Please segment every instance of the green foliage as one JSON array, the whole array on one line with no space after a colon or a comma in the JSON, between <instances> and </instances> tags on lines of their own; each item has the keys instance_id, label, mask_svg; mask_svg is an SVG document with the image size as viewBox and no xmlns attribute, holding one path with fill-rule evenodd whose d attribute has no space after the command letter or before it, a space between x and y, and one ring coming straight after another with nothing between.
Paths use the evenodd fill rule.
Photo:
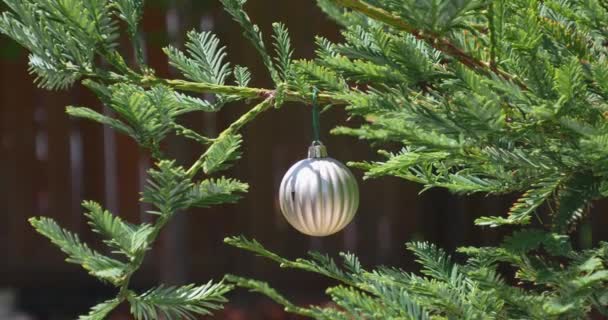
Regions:
<instances>
[{"instance_id":1,"label":"green foliage","mask_svg":"<svg viewBox=\"0 0 608 320\"><path fill-rule=\"evenodd\" d=\"M509 217L505 219L501 217L483 217L476 220L476 224L481 225L497 226L505 224L524 224L529 223L531 214L539 207L548 200L558 188L562 181L562 177L549 177L546 181L542 181L534 186L515 202L509 211Z\"/></svg>"},{"instance_id":2,"label":"green foliage","mask_svg":"<svg viewBox=\"0 0 608 320\"><path fill-rule=\"evenodd\" d=\"M219 40L215 35L209 32L204 32L200 33L192 31L187 34L188 40L186 46L190 57L173 47L168 47L163 50L168 55L170 64L182 72L188 79L199 82L220 84L224 84L227 78L231 75L230 64L224 61L227 55L225 47L220 47Z\"/></svg>"},{"instance_id":3,"label":"green foliage","mask_svg":"<svg viewBox=\"0 0 608 320\"><path fill-rule=\"evenodd\" d=\"M88 107L67 107L70 115L104 124L132 138L156 160L141 198L153 207L154 223L132 224L92 202L84 202L89 223L116 257L102 255L48 218L32 218L32 225L68 255L67 261L81 265L92 275L119 288L117 297L93 307L85 319L103 319L122 302L129 302L136 319L190 318L216 310L225 300L223 296L232 287L223 283L174 287L161 286L138 295L130 290L130 280L160 232L175 214L189 209L236 202L249 186L234 179L210 177L230 167L241 155L241 128L262 113L285 102L309 102L313 88L319 89L319 103L343 106L358 125L336 127L332 133L354 136L370 143L380 156L350 164L365 171L366 179L394 176L420 184L423 189L444 188L458 194L520 195L506 214L478 218L477 225L521 227L494 247L459 248L468 257L465 263L455 263L448 254L430 243L407 244L422 266L421 276L385 266L367 272L353 254L342 254L343 264L321 253L311 253L308 259L287 260L267 250L259 243L242 238L227 238L228 243L272 259L285 267L318 273L341 283L326 292L339 308L298 307L264 283L229 275L228 282L265 294L296 314L319 319L573 319L586 318L593 311L607 315L608 295L607 244L576 251L570 234L585 217L594 201L608 196L608 104L607 32L608 6L604 1L520 0L317 0L322 11L341 26L342 38L337 43L317 36L315 59L294 61L290 36L284 23L273 23L272 54L267 50L262 34L243 9L247 0L220 0L262 59L275 85L272 89L250 88L251 73L248 68L227 63L227 50L213 33L189 31L184 51L170 45L164 49L170 63L186 80L159 78L145 63L138 26L143 15L144 0L4 0L10 10L0 15L0 31L30 51L30 69L43 89L65 89L81 79L110 111L102 113ZM179 123L182 115L194 112L214 112L236 100L262 100L216 137L207 137ZM191 139L207 149L190 167L177 163L162 149L168 136ZM135 67L128 64L116 44L123 24L135 51Z\"/></svg>"},{"instance_id":4,"label":"green foliage","mask_svg":"<svg viewBox=\"0 0 608 320\"><path fill-rule=\"evenodd\" d=\"M232 275L228 275L225 277L228 282L234 283L236 286L249 289L252 292L257 292L265 295L281 305L285 306L286 311L298 313L304 315L311 315L305 308L299 308L284 297L266 283L259 281L244 278Z\"/></svg>"},{"instance_id":5,"label":"green foliage","mask_svg":"<svg viewBox=\"0 0 608 320\"><path fill-rule=\"evenodd\" d=\"M565 232L580 220L588 203L601 195L599 183L603 178L602 160L605 147L605 95L601 87L608 73L596 62L604 60L605 48L597 47L597 19L607 12L596 4L579 2L537 1L490 2L486 1L409 1L405 0L371 1L342 0L337 2L319 1L321 8L344 26L342 42L332 43L325 39L318 39L317 59L310 61L298 61L295 69L296 84L312 83L344 100L351 115L363 118L367 123L357 128L337 127L333 133L357 136L379 146L388 143L403 145L401 151L379 150L386 160L352 164L367 171L366 177L396 176L422 184L427 189L437 187L446 188L456 193L523 194L510 210L508 218L499 217L481 218L477 221L480 225L529 224L539 208L550 207L555 227ZM574 177L589 177L586 182ZM593 9L599 12L590 18ZM482 30L488 25L491 32Z\"/></svg>"},{"instance_id":6,"label":"green foliage","mask_svg":"<svg viewBox=\"0 0 608 320\"><path fill-rule=\"evenodd\" d=\"M365 16L355 11L351 11L346 9L342 7L334 1L330 0L317 0L317 3L320 9L330 18L342 26L347 26L352 24L366 21L367 19Z\"/></svg>"},{"instance_id":7,"label":"green foliage","mask_svg":"<svg viewBox=\"0 0 608 320\"><path fill-rule=\"evenodd\" d=\"M248 188L248 185L233 179L222 178L218 179L211 179L205 180L195 185L194 186L190 194L191 204L194 207L199 207L204 208L225 203L235 203L241 198L241 194L247 192Z\"/></svg>"},{"instance_id":8,"label":"green foliage","mask_svg":"<svg viewBox=\"0 0 608 320\"><path fill-rule=\"evenodd\" d=\"M215 205L226 203L233 203L242 197L240 194L247 191L248 185L233 179L222 178L218 179L207 179L196 183L192 183L183 167L175 166L174 161L163 161L158 164L158 169L149 171L150 178L147 187L144 189L142 201L153 204L159 211L149 211L149 213L163 216L172 214L179 210L194 207L208 207Z\"/></svg>"},{"instance_id":9,"label":"green foliage","mask_svg":"<svg viewBox=\"0 0 608 320\"><path fill-rule=\"evenodd\" d=\"M82 204L88 211L86 215L93 230L104 238L104 243L116 253L124 256L125 262L101 254L80 241L78 236L62 228L50 218L33 218L29 221L37 231L49 239L68 255L68 262L80 265L92 275L104 281L109 282L122 290L118 297L95 306L88 315L80 319L103 319L125 299L131 304L131 310L137 319L155 319L161 314L168 319L194 319L195 315L207 315L213 310L218 310L225 301L224 294L231 290L231 286L220 283L209 283L202 286L188 285L178 288L162 286L140 295L133 294L127 287L131 276L140 266L144 257L163 226L176 211L192 207L206 207L226 203L233 203L240 198L239 193L247 192L247 185L232 179L208 179L193 184L183 168L175 165L173 161L160 161L155 169L151 170L148 185L143 194L143 201L153 204L158 210L148 212L159 215L159 219L153 224L146 223L135 225L124 221L119 217L104 209L97 203L88 200Z\"/></svg>"},{"instance_id":10,"label":"green foliage","mask_svg":"<svg viewBox=\"0 0 608 320\"><path fill-rule=\"evenodd\" d=\"M224 295L232 288L221 283L214 284L210 282L200 286L188 285L180 287L160 287L152 289L140 295L133 295L128 298L131 305L131 311L137 320L150 320L162 318L171 319L186 319L191 320L196 319L196 315L210 315L213 310L221 309L223 303L227 301Z\"/></svg>"},{"instance_id":11,"label":"green foliage","mask_svg":"<svg viewBox=\"0 0 608 320\"><path fill-rule=\"evenodd\" d=\"M12 38L31 52L29 63L31 72L36 75L38 84L42 87L50 89L62 89L71 85L85 73L93 71L93 64L96 54L105 54L113 50L118 35L116 22L112 18L111 8L108 0L76 0L54 1L50 0L38 1L7 0L5 2L12 12L4 12L0 18L0 32Z\"/></svg>"},{"instance_id":12,"label":"green foliage","mask_svg":"<svg viewBox=\"0 0 608 320\"><path fill-rule=\"evenodd\" d=\"M268 53L264 42L262 33L257 25L254 24L244 10L244 6L247 0L220 0L226 10L233 18L236 22L240 24L243 29L243 34L252 44L261 57L264 64L268 69L273 80L276 84L280 83L281 78L272 59Z\"/></svg>"},{"instance_id":13,"label":"green foliage","mask_svg":"<svg viewBox=\"0 0 608 320\"><path fill-rule=\"evenodd\" d=\"M234 283L269 296L292 312L319 319L331 318L402 319L416 318L423 314L439 319L563 319L586 318L592 310L606 314L605 271L604 244L586 251L576 251L571 243L571 233L586 216L593 201L606 196L608 135L606 121L608 84L606 35L601 26L608 20L608 8L599 1L500 1L318 0L319 7L342 27L342 40L334 43L318 36L316 59L293 61L290 88L308 93L314 85L330 96L330 103L343 104L351 116L360 118L362 125L355 127L338 126L332 133L355 136L378 148L379 159L349 164L366 171L365 178L394 176L421 184L423 189L444 188L458 194L519 194L518 198L506 214L477 218L478 226L524 226L495 247L460 248L469 258L466 264L457 264L443 251L428 243L408 243L422 267L422 276L388 268L346 272L325 255L313 254L310 259L287 260L264 249L259 243L241 238L227 239L228 243L274 260L283 266L318 273L340 281L344 285L328 289L327 293L342 309L329 311L312 308L298 309L262 282L230 277ZM402 291L423 313L403 315L389 308ZM499 275L506 269L515 271L515 281ZM397 303L395 310L418 310Z\"/></svg>"},{"instance_id":14,"label":"green foliage","mask_svg":"<svg viewBox=\"0 0 608 320\"><path fill-rule=\"evenodd\" d=\"M180 166L176 166L174 161L161 161L158 165L158 169L153 169L149 171L149 179L143 193L142 201L149 203L155 206L159 210L149 212L149 213L161 215L171 215L177 211L188 207L191 200L189 194L190 190L193 188L193 184L188 177L184 168Z\"/></svg>"},{"instance_id":15,"label":"green foliage","mask_svg":"<svg viewBox=\"0 0 608 320\"><path fill-rule=\"evenodd\" d=\"M139 23L143 16L144 0L115 0L111 3L117 8L119 18L127 24L128 28L128 32L131 37L134 38L137 36L137 32Z\"/></svg>"},{"instance_id":16,"label":"green foliage","mask_svg":"<svg viewBox=\"0 0 608 320\"><path fill-rule=\"evenodd\" d=\"M78 107L68 107L67 111L70 115L95 121L109 126L118 131L131 137L141 146L159 153L160 143L172 130L177 116L189 111L191 101L183 101L187 98L177 94L172 90L164 86L155 86L149 89L129 84L119 84L107 86L94 82L86 82L87 86L93 90L105 104L115 112L118 118L110 117L99 113L88 108Z\"/></svg>"},{"instance_id":17,"label":"green foliage","mask_svg":"<svg viewBox=\"0 0 608 320\"><path fill-rule=\"evenodd\" d=\"M344 284L327 289L327 293L341 309L314 307L303 308L296 306L265 283L228 275L226 280L238 286L266 295L286 307L288 311L318 319L350 319L355 318L378 319L496 319L516 318L525 319L564 319L579 318L588 312L591 305L601 307L597 294L604 295L605 291L601 288L607 284L605 259L607 244L602 243L599 250L578 253L570 247L568 238L538 230L528 230L514 234L506 240L502 248L462 248L470 257L466 264L457 264L443 251L433 245L423 242L408 243L408 249L414 253L422 267L423 277L394 268L381 267L370 271L365 270L352 254L341 254L343 261L342 266L325 255L311 253L311 259L286 260L263 248L259 243L240 237L226 239L227 243L279 262L282 267L291 268L317 273L339 281ZM517 277L530 286L550 286L558 289L545 295L537 295L508 285L497 270L501 262L520 269ZM528 259L525 255L539 250L542 245L551 255L545 259L537 255ZM562 257L561 263L555 263L554 257Z\"/></svg>"},{"instance_id":18,"label":"green foliage","mask_svg":"<svg viewBox=\"0 0 608 320\"><path fill-rule=\"evenodd\" d=\"M387 1L376 1L378 5L396 12L403 18L413 26L428 31L439 33L446 32L450 30L469 27L468 23L471 16L486 8L491 1L483 0L466 0L452 1L434 0L426 1L404 0L389 0Z\"/></svg>"},{"instance_id":19,"label":"green foliage","mask_svg":"<svg viewBox=\"0 0 608 320\"><path fill-rule=\"evenodd\" d=\"M90 212L84 214L89 220L89 224L95 232L105 238L104 242L109 246L121 253L130 258L136 257L138 252L145 249L149 245L148 240L153 230L152 226L148 224L134 225L124 222L121 218L102 208L99 204L91 201L85 201L82 206Z\"/></svg>"},{"instance_id":20,"label":"green foliage","mask_svg":"<svg viewBox=\"0 0 608 320\"><path fill-rule=\"evenodd\" d=\"M126 265L119 261L101 254L91 249L85 244L81 242L78 236L62 228L53 219L41 217L43 218L31 218L30 223L39 233L46 237L68 255L67 262L81 265L85 269L92 275L98 278L116 285L120 283L126 272Z\"/></svg>"},{"instance_id":21,"label":"green foliage","mask_svg":"<svg viewBox=\"0 0 608 320\"><path fill-rule=\"evenodd\" d=\"M194 140L206 146L215 141L201 158L205 173L210 174L227 169L240 155L241 136L234 130L214 140L178 124L179 116L193 112L216 112L227 102L243 98L230 90L225 94L220 93L212 100L204 100L180 91L174 83L153 77L154 72L143 64L143 50L137 28L143 15L143 0L73 0L17 1L7 0L9 10L0 17L0 32L12 38L30 51L30 71L35 73L40 86L49 89L64 89L83 77L83 84L90 89L111 112L101 113L89 107L68 107L67 112L73 116L98 122L132 138L142 147L149 150L157 165L150 170L148 182L142 194L142 201L152 204L154 208L148 212L157 216L153 223L132 224L91 201L84 202L85 214L93 231L99 234L113 256L107 256L92 249L75 234L63 229L54 221L48 218L34 218L30 220L35 229L66 253L68 262L80 265L94 277L114 285L119 291L116 297L93 307L89 314L79 318L90 320L107 318L119 304L128 302L136 319L155 319L161 316L167 319L187 318L192 319L199 315L207 315L220 308L226 300L223 296L233 287L222 283L209 283L201 286L159 287L138 295L129 290L131 276L136 273L161 230L177 212L195 207L205 207L236 202L248 188L247 184L228 178L194 180L199 167L194 166L187 170L166 157L163 151L163 141L174 133ZM208 86L223 86L233 73L237 84L245 89L252 76L246 67L237 66L233 69L225 60L226 51L212 33L191 31L188 35L187 54L169 46L165 50L171 64L188 78ZM141 74L130 68L117 49L118 20L122 20L132 41ZM247 115L240 123L240 127L252 119L252 115Z\"/></svg>"},{"instance_id":22,"label":"green foliage","mask_svg":"<svg viewBox=\"0 0 608 320\"><path fill-rule=\"evenodd\" d=\"M240 158L241 154L239 150L242 142L242 137L239 135L227 135L219 138L209 148L206 153L206 158L203 164L203 169L205 173L210 174L226 169L226 166Z\"/></svg>"},{"instance_id":23,"label":"green foliage","mask_svg":"<svg viewBox=\"0 0 608 320\"><path fill-rule=\"evenodd\" d=\"M138 319L157 319L159 314L169 319L193 319L197 315L208 315L213 310L219 309L226 300L223 296L233 288L222 283L208 283L202 286L188 285L180 287L159 287L137 295L127 289L130 277L141 265L145 252L149 250L156 236L173 212L167 210L176 210L187 207L207 207L218 204L235 202L239 197L235 192L246 192L248 186L230 179L206 180L197 184L185 183L183 169L174 167L172 162L160 162L158 170L153 170L150 174L152 178L146 193L153 196L149 201L159 206L159 211L149 212L162 214L156 223L135 225L126 222L94 202L88 200L82 204L88 211L86 215L93 230L102 236L106 245L125 257L125 262L103 255L91 249L79 240L78 236L62 228L50 218L33 218L29 220L37 231L49 239L69 256L66 261L80 265L92 275L121 289L121 293L118 297L99 304L92 308L89 314L79 317L83 320L105 319L125 298L130 304L133 315ZM155 193L149 190L157 188Z\"/></svg>"},{"instance_id":24,"label":"green foliage","mask_svg":"<svg viewBox=\"0 0 608 320\"><path fill-rule=\"evenodd\" d=\"M274 45L276 53L276 58L275 58L280 77L283 81L287 81L291 80L291 63L293 52L291 45L291 40L290 40L288 31L284 24L280 23L273 23L273 30L274 32L273 37L275 41Z\"/></svg>"},{"instance_id":25,"label":"green foliage","mask_svg":"<svg viewBox=\"0 0 608 320\"><path fill-rule=\"evenodd\" d=\"M92 308L89 314L81 316L77 319L82 320L102 320L106 319L110 312L114 309L120 304L120 300L116 299L112 299L99 304Z\"/></svg>"},{"instance_id":26,"label":"green foliage","mask_svg":"<svg viewBox=\"0 0 608 320\"><path fill-rule=\"evenodd\" d=\"M239 66L235 66L233 73L234 75L236 84L241 87L247 87L247 86L251 80L251 74L247 67Z\"/></svg>"}]
</instances>

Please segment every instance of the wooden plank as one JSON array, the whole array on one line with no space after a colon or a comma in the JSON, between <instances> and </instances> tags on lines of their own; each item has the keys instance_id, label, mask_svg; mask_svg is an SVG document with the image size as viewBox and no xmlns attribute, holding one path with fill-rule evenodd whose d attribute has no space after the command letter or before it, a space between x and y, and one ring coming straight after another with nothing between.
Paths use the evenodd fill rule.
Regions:
<instances>
[{"instance_id":1,"label":"wooden plank","mask_svg":"<svg viewBox=\"0 0 608 320\"><path fill-rule=\"evenodd\" d=\"M0 207L4 217L4 221L1 232L6 238L0 245L7 256L6 263L0 264L0 268L27 263L34 250L38 248L37 241L41 240L34 236L26 219L36 213L36 186L38 174L35 159L34 141L35 131L33 120L33 97L35 93L30 83L31 79L25 71L27 67L25 56L22 51L18 56L0 60L0 79L1 83L0 92L0 133L2 166L0 170L3 190L0 196Z\"/></svg>"}]
</instances>

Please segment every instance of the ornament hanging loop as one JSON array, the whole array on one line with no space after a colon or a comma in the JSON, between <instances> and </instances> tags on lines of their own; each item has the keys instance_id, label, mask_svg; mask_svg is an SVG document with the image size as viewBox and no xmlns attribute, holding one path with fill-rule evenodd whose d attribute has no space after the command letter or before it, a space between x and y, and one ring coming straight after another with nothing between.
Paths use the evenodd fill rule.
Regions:
<instances>
[{"instance_id":1,"label":"ornament hanging loop","mask_svg":"<svg viewBox=\"0 0 608 320\"><path fill-rule=\"evenodd\" d=\"M312 159L317 158L324 158L328 157L326 148L323 144L320 139L320 112L318 104L318 89L315 87L313 87L312 100L312 121L313 137L313 141L308 151L308 158Z\"/></svg>"},{"instance_id":2,"label":"ornament hanging loop","mask_svg":"<svg viewBox=\"0 0 608 320\"><path fill-rule=\"evenodd\" d=\"M317 88L313 86L312 99L312 118L313 140L313 144L314 142L318 142L320 143L320 112L318 102L318 96L319 92Z\"/></svg>"},{"instance_id":3,"label":"ornament hanging loop","mask_svg":"<svg viewBox=\"0 0 608 320\"><path fill-rule=\"evenodd\" d=\"M308 158L310 159L327 158L328 156L327 150L325 146L319 141L314 141L311 145L308 150Z\"/></svg>"}]
</instances>

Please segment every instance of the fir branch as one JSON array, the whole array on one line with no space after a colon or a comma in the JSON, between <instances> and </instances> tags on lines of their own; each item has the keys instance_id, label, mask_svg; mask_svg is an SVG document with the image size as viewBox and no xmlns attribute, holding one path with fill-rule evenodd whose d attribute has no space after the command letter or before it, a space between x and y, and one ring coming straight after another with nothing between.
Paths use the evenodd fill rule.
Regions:
<instances>
[{"instance_id":1,"label":"fir branch","mask_svg":"<svg viewBox=\"0 0 608 320\"><path fill-rule=\"evenodd\" d=\"M220 134L216 141L222 141L225 137L237 134L242 127L254 119L259 115L272 107L274 100L274 96L271 96L265 100L254 107L244 114ZM208 154L204 154L188 169L187 174L190 176L194 176L199 170L203 168L206 161L206 155Z\"/></svg>"},{"instance_id":2,"label":"fir branch","mask_svg":"<svg viewBox=\"0 0 608 320\"><path fill-rule=\"evenodd\" d=\"M107 210L103 210L99 204L91 201L85 201L82 206L90 212L84 214L89 219L89 223L95 232L99 233L105 238L105 242L129 257L133 257L135 253L139 248L134 248L132 238L135 232L134 228L126 223L119 217L114 215Z\"/></svg>"},{"instance_id":3,"label":"fir branch","mask_svg":"<svg viewBox=\"0 0 608 320\"><path fill-rule=\"evenodd\" d=\"M268 250L255 240L250 240L242 236L234 237L225 238L224 242L232 246L250 251L256 254L279 263L282 268L289 268L298 269L321 274L328 277L350 285L356 286L356 285L352 278L341 270L333 260L327 256L318 253L312 252L310 254L311 259L298 259L294 261L280 257L280 256Z\"/></svg>"},{"instance_id":4,"label":"fir branch","mask_svg":"<svg viewBox=\"0 0 608 320\"><path fill-rule=\"evenodd\" d=\"M173 127L175 129L175 133L178 135L182 136L195 141L201 144L202 145L207 145L213 143L213 140L202 135L190 129L178 124L174 124Z\"/></svg>"},{"instance_id":5,"label":"fir branch","mask_svg":"<svg viewBox=\"0 0 608 320\"><path fill-rule=\"evenodd\" d=\"M226 275L225 278L226 282L232 283L236 286L248 289L252 292L257 292L265 295L281 305L285 306L285 310L288 312L314 318L316 314L311 310L305 308L299 307L295 305L280 294L274 289L270 287L267 283L259 281L244 278L233 275Z\"/></svg>"},{"instance_id":6,"label":"fir branch","mask_svg":"<svg viewBox=\"0 0 608 320\"><path fill-rule=\"evenodd\" d=\"M80 264L93 275L120 288L118 296L95 307L83 319L103 319L120 303L130 301L137 318L188 317L218 309L229 286L217 286L218 295L199 296L201 286L159 287L139 296L129 289L130 282L161 230L179 210L236 202L249 186L230 178L194 180L197 173L214 174L229 167L239 156L242 128L271 107L287 101L309 103L312 87L320 88L319 103L347 105L347 112L368 122L357 128L339 128L333 132L349 134L376 143L406 146L401 153L382 152L388 160L359 164L370 176L393 175L423 184L425 188L442 187L458 193L503 193L527 191L512 207L508 217L481 218L478 223L492 225L528 223L538 208L549 203L554 233L537 230L515 232L498 247L462 249L470 258L465 265L453 263L446 253L427 243L409 244L423 266L421 276L386 267L367 272L353 254L344 254L341 265L325 254L311 253L306 259L288 260L265 249L260 243L242 238L226 239L228 243L274 260L284 267L319 273L342 283L326 291L340 308L296 307L264 283L232 277L239 284L272 297L291 311L319 319L439 319L538 319L585 318L593 307L605 313L608 277L606 244L586 251L574 251L565 235L595 199L607 196L608 128L605 123L607 111L608 72L605 66L606 32L602 26L608 15L603 2L546 0L540 4L517 1L318 0L321 8L344 27L342 44L318 38L317 60L294 62L288 31L282 24L273 24L275 57L268 54L261 33L243 10L245 0L222 0L263 59L275 83L274 90L248 87L252 75L245 67L230 67L218 39L210 33L190 33L186 53L168 47L169 60L189 81L156 78L152 69L131 70L117 50L118 20L125 21L128 35L138 41L137 27L143 11L142 0L5 0L11 11L0 16L0 31L30 50L30 71L36 74L39 85L52 89L65 88L80 79L116 114L100 114L89 108L68 108L70 114L104 124L129 136L161 160L160 142L174 131L209 148L188 170L171 161L160 161L151 172L142 200L154 205L155 223L132 225L92 202L85 203L90 224L110 249L125 256L127 263L99 254L50 219L33 219L31 224L68 254L68 261ZM228 101L262 100L215 138L206 137L177 123L178 117L193 111L216 112ZM526 285L514 287L497 274L503 263L516 269L516 279ZM215 93L217 99L207 101L185 93ZM225 85L231 74L237 85ZM141 64L143 54L134 43Z\"/></svg>"},{"instance_id":7,"label":"fir branch","mask_svg":"<svg viewBox=\"0 0 608 320\"><path fill-rule=\"evenodd\" d=\"M111 5L114 5L118 12L118 17L126 23L129 36L133 39L137 37L138 26L143 16L144 0L113 0Z\"/></svg>"},{"instance_id":8,"label":"fir branch","mask_svg":"<svg viewBox=\"0 0 608 320\"><path fill-rule=\"evenodd\" d=\"M590 208L590 202L598 196L598 186L592 177L587 174L577 174L563 184L556 193L555 198L555 208L552 219L552 229L560 233L567 233L573 230L573 228L588 212Z\"/></svg>"},{"instance_id":9,"label":"fir branch","mask_svg":"<svg viewBox=\"0 0 608 320\"><path fill-rule=\"evenodd\" d=\"M46 237L68 255L67 262L78 264L88 271L92 275L98 278L109 282L115 285L119 285L125 277L127 267L124 263L109 257L103 255L91 249L85 244L81 242L78 236L62 228L52 219L42 217L40 218L32 218L28 221L38 232Z\"/></svg>"},{"instance_id":10,"label":"fir branch","mask_svg":"<svg viewBox=\"0 0 608 320\"><path fill-rule=\"evenodd\" d=\"M135 133L129 126L118 120L101 114L89 108L83 107L68 106L66 109L66 113L74 117L86 119L106 125L120 133L128 135L135 135Z\"/></svg>"},{"instance_id":11,"label":"fir branch","mask_svg":"<svg viewBox=\"0 0 608 320\"><path fill-rule=\"evenodd\" d=\"M219 137L209 148L204 155L205 159L203 163L203 170L207 175L224 170L231 165L231 163L241 158L240 148L242 143L242 136L239 134L228 134Z\"/></svg>"},{"instance_id":12,"label":"fir branch","mask_svg":"<svg viewBox=\"0 0 608 320\"><path fill-rule=\"evenodd\" d=\"M68 112L74 115L97 121L110 126L117 130L130 136L140 145L151 150L156 158L160 158L160 143L172 129L175 118L186 111L189 106L184 107L183 98L177 95L167 87L158 85L147 89L136 85L119 83L111 86L105 86L90 80L84 82L106 105L118 114L122 121L105 116L86 108L69 108Z\"/></svg>"},{"instance_id":13,"label":"fir branch","mask_svg":"<svg viewBox=\"0 0 608 320\"><path fill-rule=\"evenodd\" d=\"M417 258L416 262L417 262L423 266L422 274L423 273L433 278L447 282L451 281L454 266L451 261L451 257L434 245L426 242L412 242L407 244L407 248L415 254Z\"/></svg>"},{"instance_id":14,"label":"fir branch","mask_svg":"<svg viewBox=\"0 0 608 320\"><path fill-rule=\"evenodd\" d=\"M513 253L520 255L525 254L538 249L542 246L546 250L553 255L565 257L572 256L573 250L570 240L567 236L556 233L552 233L537 229L525 229L523 230L514 232L503 240L502 247Z\"/></svg>"},{"instance_id":15,"label":"fir branch","mask_svg":"<svg viewBox=\"0 0 608 320\"><path fill-rule=\"evenodd\" d=\"M478 225L485 225L493 227L508 224L528 224L532 213L534 213L536 209L546 202L549 197L556 191L563 182L566 177L559 175L555 176L549 177L537 183L533 184L533 188L524 193L510 209L508 218L494 217L485 217L479 218L474 222Z\"/></svg>"},{"instance_id":16,"label":"fir branch","mask_svg":"<svg viewBox=\"0 0 608 320\"><path fill-rule=\"evenodd\" d=\"M166 287L162 286L152 289L139 295L129 295L128 300L131 305L131 312L137 320L152 320L162 318L169 320L180 319L195 320L197 316L210 315L212 311L220 309L227 300L224 295L233 288L222 283L214 283L210 282L202 286L189 285L178 287Z\"/></svg>"},{"instance_id":17,"label":"fir branch","mask_svg":"<svg viewBox=\"0 0 608 320\"><path fill-rule=\"evenodd\" d=\"M157 164L157 169L153 169L149 170L149 178L143 193L142 201L153 204L159 211L150 211L150 213L168 217L172 215L177 211L188 207L190 203L189 191L195 186L186 174L185 170L181 166L177 166L174 161L162 161Z\"/></svg>"},{"instance_id":18,"label":"fir branch","mask_svg":"<svg viewBox=\"0 0 608 320\"><path fill-rule=\"evenodd\" d=\"M248 188L248 185L237 180L224 178L212 179L205 180L195 185L192 189L189 195L191 206L205 208L215 205L231 203L235 203L242 198L242 194L247 192Z\"/></svg>"},{"instance_id":19,"label":"fir branch","mask_svg":"<svg viewBox=\"0 0 608 320\"><path fill-rule=\"evenodd\" d=\"M247 87L250 82L252 77L251 73L247 67L237 65L237 66L234 67L233 73L235 80L236 84L240 87Z\"/></svg>"},{"instance_id":20,"label":"fir branch","mask_svg":"<svg viewBox=\"0 0 608 320\"><path fill-rule=\"evenodd\" d=\"M221 109L223 105L224 101L212 102L178 92L174 92L174 97L177 104L181 106L175 113L177 115L181 115L192 112L215 112Z\"/></svg>"},{"instance_id":21,"label":"fir branch","mask_svg":"<svg viewBox=\"0 0 608 320\"><path fill-rule=\"evenodd\" d=\"M91 310L87 315L80 316L77 320L102 320L107 319L108 315L122 302L117 299L112 299L94 306Z\"/></svg>"},{"instance_id":22,"label":"fir branch","mask_svg":"<svg viewBox=\"0 0 608 320\"><path fill-rule=\"evenodd\" d=\"M250 41L261 57L264 64L268 70L275 84L281 83L281 79L278 71L266 49L261 31L257 25L253 24L251 20L243 8L247 0L219 0L223 3L224 8L243 29L243 35Z\"/></svg>"},{"instance_id":23,"label":"fir branch","mask_svg":"<svg viewBox=\"0 0 608 320\"><path fill-rule=\"evenodd\" d=\"M150 86L156 84L163 84L177 90L185 91L195 93L212 93L238 96L243 99L263 99L275 95L275 90L269 89L255 88L238 86L222 85L217 85L209 83L197 82L191 82L182 80L170 79L143 78L141 82L143 86ZM337 95L334 95L329 92L320 92L318 96L319 103L323 103L340 105L347 104L346 100ZM292 102L309 103L311 99L309 93L307 94L286 90L284 94L286 102Z\"/></svg>"},{"instance_id":24,"label":"fir branch","mask_svg":"<svg viewBox=\"0 0 608 320\"><path fill-rule=\"evenodd\" d=\"M275 59L276 60L277 68L279 75L284 82L290 81L291 75L291 63L293 52L291 45L291 40L290 40L288 31L284 24L280 23L273 23L273 27L274 35L273 33L274 44L275 50L277 55Z\"/></svg>"},{"instance_id":25,"label":"fir branch","mask_svg":"<svg viewBox=\"0 0 608 320\"><path fill-rule=\"evenodd\" d=\"M188 40L186 46L188 50L189 56L187 56L183 53L175 48L169 47L163 49L169 58L170 64L178 69L188 78L194 81L199 82L215 84L224 84L227 78L230 74L230 64L224 61L227 55L225 47L220 47L219 40L212 32L205 32L199 33L195 31L191 31L187 34Z\"/></svg>"},{"instance_id":26,"label":"fir branch","mask_svg":"<svg viewBox=\"0 0 608 320\"><path fill-rule=\"evenodd\" d=\"M387 315L385 303L382 301L351 287L342 286L338 286L327 289L327 293L331 296L333 301L339 306L347 310L353 310L352 313L363 319L385 319Z\"/></svg>"},{"instance_id":27,"label":"fir branch","mask_svg":"<svg viewBox=\"0 0 608 320\"><path fill-rule=\"evenodd\" d=\"M498 68L480 60L468 54L447 39L426 30L420 30L409 24L399 17L382 9L360 0L332 0L337 4L363 14L371 18L382 22L398 30L404 31L413 35L418 39L424 40L434 48L446 54L455 58L464 65L483 74L494 74L508 81L512 81L520 87L527 90L527 86L523 82L512 75Z\"/></svg>"}]
</instances>

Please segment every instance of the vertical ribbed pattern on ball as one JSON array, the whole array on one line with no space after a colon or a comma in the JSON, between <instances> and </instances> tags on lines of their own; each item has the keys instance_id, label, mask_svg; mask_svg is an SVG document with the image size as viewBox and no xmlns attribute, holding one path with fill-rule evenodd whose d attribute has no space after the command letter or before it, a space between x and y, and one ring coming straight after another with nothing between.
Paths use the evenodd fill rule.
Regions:
<instances>
[{"instance_id":1,"label":"vertical ribbed pattern on ball","mask_svg":"<svg viewBox=\"0 0 608 320\"><path fill-rule=\"evenodd\" d=\"M358 207L359 199L358 186L356 180L348 168L334 159L330 158L303 159L290 168L283 179L280 187L279 200L282 213L290 224L302 233L314 236L326 236L337 232L344 228L353 218Z\"/></svg>"}]
</instances>

